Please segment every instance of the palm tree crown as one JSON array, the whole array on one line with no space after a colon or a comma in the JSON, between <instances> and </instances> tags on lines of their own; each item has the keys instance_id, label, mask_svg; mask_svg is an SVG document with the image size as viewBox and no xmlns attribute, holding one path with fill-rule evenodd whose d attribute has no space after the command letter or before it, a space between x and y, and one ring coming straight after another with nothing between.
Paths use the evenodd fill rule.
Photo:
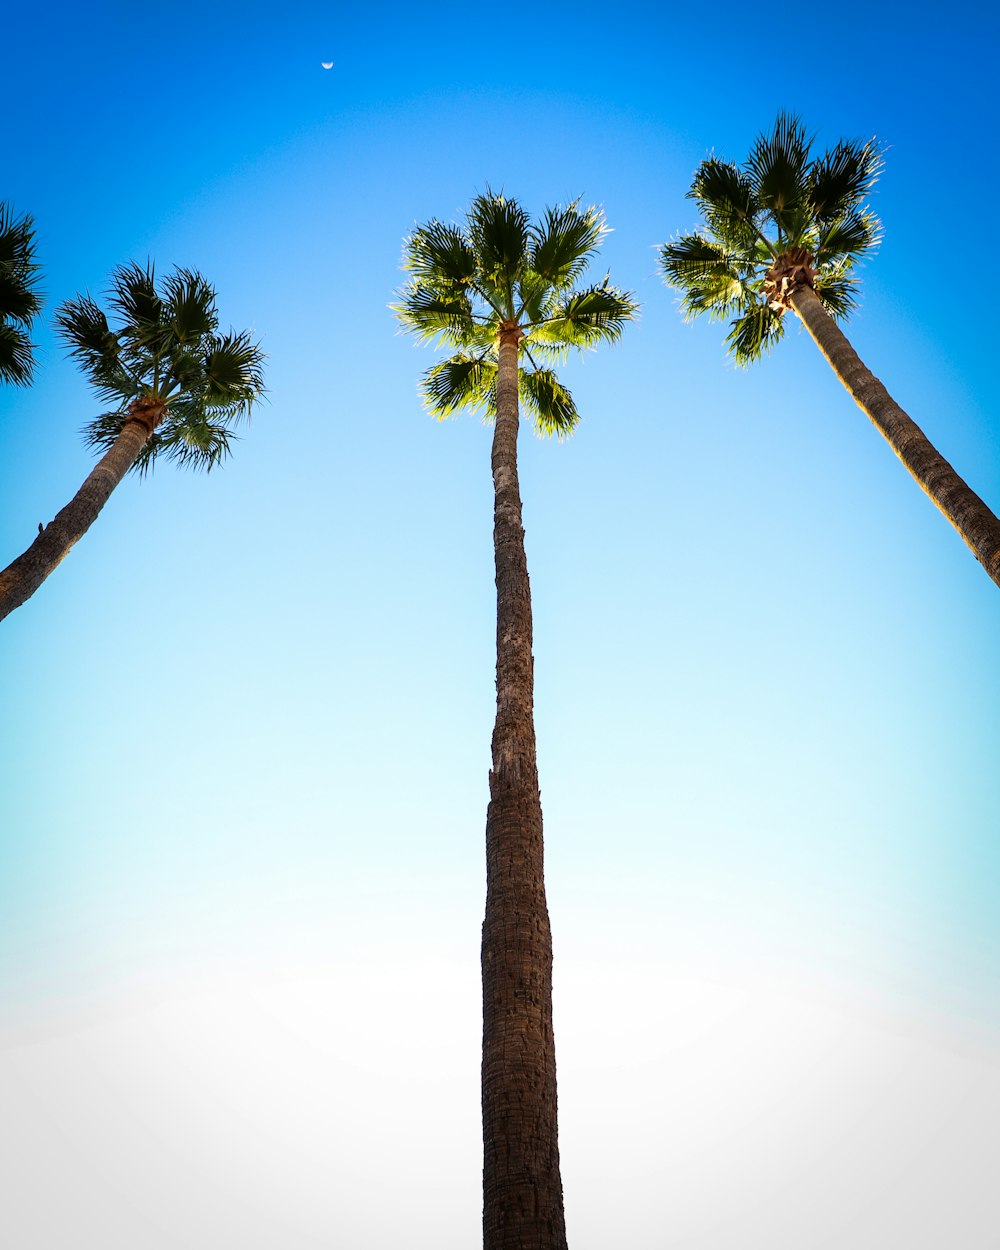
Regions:
<instances>
[{"instance_id":1,"label":"palm tree crown","mask_svg":"<svg viewBox=\"0 0 1000 1250\"><path fill-rule=\"evenodd\" d=\"M582 350L617 339L638 308L630 295L603 281L574 290L608 230L600 208L579 208L579 201L549 209L536 225L517 202L489 191L473 200L463 227L434 220L415 229L405 242L403 267L413 275L392 307L403 326L423 340L437 340L459 350L423 375L421 389L427 408L443 419L464 406L495 416L499 342L502 334L514 336L530 367L519 369L518 395L540 433L562 437L572 432L580 418L572 397L549 365L565 359L572 347Z\"/></svg>"},{"instance_id":2,"label":"palm tree crown","mask_svg":"<svg viewBox=\"0 0 1000 1250\"><path fill-rule=\"evenodd\" d=\"M66 302L55 315L58 328L101 399L115 407L90 421L83 432L88 444L103 451L113 446L126 422L141 410L156 412L150 436L131 467L144 474L161 454L183 465L209 470L230 454L234 428L263 394L262 369L264 354L247 332L219 335L214 289L200 274L179 267L157 286L152 264L144 269L133 263L114 270L108 301L119 323L113 330L102 308L88 295Z\"/></svg>"},{"instance_id":3,"label":"palm tree crown","mask_svg":"<svg viewBox=\"0 0 1000 1250\"><path fill-rule=\"evenodd\" d=\"M35 235L33 219L28 215L15 217L8 203L0 202L0 381L20 385L30 382L33 371L32 345L27 334L40 309L41 300L37 289L38 265L35 256Z\"/></svg>"},{"instance_id":4,"label":"palm tree crown","mask_svg":"<svg viewBox=\"0 0 1000 1250\"><path fill-rule=\"evenodd\" d=\"M883 166L877 142L842 141L819 157L811 156L812 141L798 118L780 113L770 134L760 135L743 167L712 157L701 163L689 194L702 212L703 227L660 248L660 262L665 282L682 290L681 306L690 317L706 312L712 319L731 320L727 343L738 364L751 364L782 337L788 293L802 283L812 286L830 316L842 320L856 305L854 265L878 245L882 226L865 201Z\"/></svg>"}]
</instances>

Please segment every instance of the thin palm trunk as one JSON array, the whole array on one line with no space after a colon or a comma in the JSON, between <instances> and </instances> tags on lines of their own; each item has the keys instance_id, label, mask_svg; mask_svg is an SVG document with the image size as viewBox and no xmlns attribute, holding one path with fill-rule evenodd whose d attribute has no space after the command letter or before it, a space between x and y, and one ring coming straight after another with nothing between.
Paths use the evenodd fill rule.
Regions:
<instances>
[{"instance_id":1,"label":"thin palm trunk","mask_svg":"<svg viewBox=\"0 0 1000 1250\"><path fill-rule=\"evenodd\" d=\"M552 942L543 881L542 815L538 783L533 708L532 618L517 468L518 404L518 331L512 327L500 331L492 469L495 491L494 531L497 598L497 714L492 744L491 797L486 818L487 896L482 945L484 1023L482 1081L484 1156L484 1250L565 1250L566 1239L558 1152L555 1055L552 1022Z\"/></svg>"},{"instance_id":2,"label":"thin palm trunk","mask_svg":"<svg viewBox=\"0 0 1000 1250\"><path fill-rule=\"evenodd\" d=\"M0 573L0 621L22 604L37 590L94 522L112 492L132 466L150 437L164 410L163 405L137 402L113 445L97 464L74 497L39 534L29 547Z\"/></svg>"},{"instance_id":3,"label":"thin palm trunk","mask_svg":"<svg viewBox=\"0 0 1000 1250\"><path fill-rule=\"evenodd\" d=\"M826 311L816 293L810 286L800 285L787 297L789 302L845 387L878 429L917 482L957 531L995 583L1000 585L1000 520L940 454L910 417L891 397L884 386L862 362L847 339Z\"/></svg>"}]
</instances>

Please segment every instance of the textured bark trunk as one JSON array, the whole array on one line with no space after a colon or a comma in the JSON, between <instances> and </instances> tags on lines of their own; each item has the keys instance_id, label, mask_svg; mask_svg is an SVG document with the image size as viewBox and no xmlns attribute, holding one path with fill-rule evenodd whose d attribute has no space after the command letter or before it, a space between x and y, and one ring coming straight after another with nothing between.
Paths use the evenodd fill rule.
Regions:
<instances>
[{"instance_id":1,"label":"textured bark trunk","mask_svg":"<svg viewBox=\"0 0 1000 1250\"><path fill-rule=\"evenodd\" d=\"M494 531L497 597L497 714L492 744L491 797L486 818L487 896L482 946L484 1024L482 1078L484 1157L484 1250L565 1250L566 1240L558 1151L555 1056L552 1023L552 943L543 882L542 813L538 786L533 708L532 618L517 469L518 401L518 333L503 331L499 348L496 421L491 459L495 493Z\"/></svg>"},{"instance_id":2,"label":"textured bark trunk","mask_svg":"<svg viewBox=\"0 0 1000 1250\"><path fill-rule=\"evenodd\" d=\"M93 523L112 492L138 457L165 409L162 404L152 405L136 405L113 445L97 464L74 497L44 529L27 549L0 573L0 620L26 601L41 585Z\"/></svg>"},{"instance_id":3,"label":"textured bark trunk","mask_svg":"<svg viewBox=\"0 0 1000 1250\"><path fill-rule=\"evenodd\" d=\"M888 393L885 387L867 368L824 308L816 292L807 286L799 286L789 297L789 304L800 318L845 387L883 435L917 482L955 528L994 582L1000 585L1000 520L937 451L920 429Z\"/></svg>"}]
</instances>

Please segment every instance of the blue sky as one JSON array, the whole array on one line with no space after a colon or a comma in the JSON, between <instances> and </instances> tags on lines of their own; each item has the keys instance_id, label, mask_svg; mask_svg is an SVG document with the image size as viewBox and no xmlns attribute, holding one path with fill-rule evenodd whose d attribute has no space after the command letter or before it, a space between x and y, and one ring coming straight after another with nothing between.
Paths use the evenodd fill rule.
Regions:
<instances>
[{"instance_id":1,"label":"blue sky","mask_svg":"<svg viewBox=\"0 0 1000 1250\"><path fill-rule=\"evenodd\" d=\"M217 287L223 322L252 329L268 351L268 396L229 465L205 478L163 467L118 489L94 527L34 598L2 624L0 672L8 730L0 764L3 1151L19 1245L161 1247L474 1246L479 1235L478 956L495 645L488 431L472 416L437 425L420 409L415 380L435 357L397 334L389 312L405 233L427 217L456 218L487 183L519 197L532 212L579 195L607 210L603 266L644 305L621 344L565 368L585 421L564 445L522 436L522 491L535 616L536 705L555 972L563 1167L571 1245L773 1250L993 1244L991 1149L998 1108L998 592L794 326L769 360L744 373L725 360L722 326L684 323L655 270L655 245L695 224L689 178L709 150L738 159L780 108L800 113L820 142L876 134L887 150L876 206L886 230L848 334L863 357L977 492L1000 504L993 305L980 242L963 231L995 191L997 17L953 7L946 27L919 7L899 19L850 4L802 32L725 5L707 14L583 5L573 26L557 11L256 5L173 12L99 3L84 16L41 6L8 18L7 94L18 108L5 140L3 197L36 217L50 311L130 259L198 267ZM0 394L0 560L11 560L77 488L91 465L78 430L98 406L44 322L36 386Z\"/></svg>"}]
</instances>

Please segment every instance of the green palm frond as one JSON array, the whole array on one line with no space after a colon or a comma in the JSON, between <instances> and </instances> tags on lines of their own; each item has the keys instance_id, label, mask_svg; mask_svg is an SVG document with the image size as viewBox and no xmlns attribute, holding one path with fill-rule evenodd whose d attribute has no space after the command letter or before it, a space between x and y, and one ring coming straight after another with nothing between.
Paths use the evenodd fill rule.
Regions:
<instances>
[{"instance_id":1,"label":"green palm frond","mask_svg":"<svg viewBox=\"0 0 1000 1250\"><path fill-rule=\"evenodd\" d=\"M782 316L766 304L758 303L731 323L731 328L726 340L737 363L745 367L755 362L772 349L784 334L784 321Z\"/></svg>"},{"instance_id":2,"label":"green palm frond","mask_svg":"<svg viewBox=\"0 0 1000 1250\"><path fill-rule=\"evenodd\" d=\"M105 313L88 294L63 303L54 316L55 323L69 347L69 355L81 365L98 395L106 402L119 401L122 405L141 394L143 387L141 379L134 375L123 360L119 337L111 329Z\"/></svg>"},{"instance_id":3,"label":"green palm frond","mask_svg":"<svg viewBox=\"0 0 1000 1250\"><path fill-rule=\"evenodd\" d=\"M401 301L390 306L405 329L415 334L420 341L441 340L459 346L487 345L495 336L495 332L483 316L477 316L467 291L457 290L452 293L443 293L433 287L414 282L403 290Z\"/></svg>"},{"instance_id":4,"label":"green palm frond","mask_svg":"<svg viewBox=\"0 0 1000 1250\"><path fill-rule=\"evenodd\" d=\"M821 271L817 278L816 292L827 311L835 320L845 320L856 308L858 279L849 273L849 266L831 266L826 272Z\"/></svg>"},{"instance_id":5,"label":"green palm frond","mask_svg":"<svg viewBox=\"0 0 1000 1250\"><path fill-rule=\"evenodd\" d=\"M531 413L537 434L563 439L573 433L579 421L579 415L571 394L552 370L547 369L521 370L519 381L519 394L527 410Z\"/></svg>"},{"instance_id":6,"label":"green palm frond","mask_svg":"<svg viewBox=\"0 0 1000 1250\"><path fill-rule=\"evenodd\" d=\"M412 272L417 283L431 285L440 291L465 290L473 280L477 270L476 255L464 233L458 227L445 224L436 219L418 228L404 241L404 269Z\"/></svg>"},{"instance_id":7,"label":"green palm frond","mask_svg":"<svg viewBox=\"0 0 1000 1250\"><path fill-rule=\"evenodd\" d=\"M215 307L216 294L210 284L198 273L184 269L178 269L163 280L164 302L172 336L179 343L197 341L217 330L218 319Z\"/></svg>"},{"instance_id":8,"label":"green palm frond","mask_svg":"<svg viewBox=\"0 0 1000 1250\"><path fill-rule=\"evenodd\" d=\"M0 202L0 381L18 385L27 385L32 378L34 366L33 347L28 333L40 310L39 267L36 257L36 240L33 218L27 214L16 216L7 202Z\"/></svg>"},{"instance_id":9,"label":"green palm frond","mask_svg":"<svg viewBox=\"0 0 1000 1250\"><path fill-rule=\"evenodd\" d=\"M843 257L855 260L874 250L878 246L881 236L881 224L871 212L855 210L843 216L824 223L815 254L816 264L823 264L831 260Z\"/></svg>"},{"instance_id":10,"label":"green palm frond","mask_svg":"<svg viewBox=\"0 0 1000 1250\"><path fill-rule=\"evenodd\" d=\"M758 203L771 217L790 247L798 242L797 227L801 229L802 219L795 214L805 194L807 169L811 142L800 120L792 115L780 112L770 134L758 136L747 161L747 169Z\"/></svg>"},{"instance_id":11,"label":"green palm frond","mask_svg":"<svg viewBox=\"0 0 1000 1250\"><path fill-rule=\"evenodd\" d=\"M30 338L19 326L4 323L0 320L0 381L16 385L24 385L29 382L33 372L34 363Z\"/></svg>"},{"instance_id":12,"label":"green palm frond","mask_svg":"<svg viewBox=\"0 0 1000 1250\"><path fill-rule=\"evenodd\" d=\"M581 211L578 200L568 205L546 209L542 225L530 227L529 267L556 291L568 288L582 276L599 249L604 236L609 232L602 210L593 205Z\"/></svg>"},{"instance_id":13,"label":"green palm frond","mask_svg":"<svg viewBox=\"0 0 1000 1250\"><path fill-rule=\"evenodd\" d=\"M860 207L881 174L883 166L882 153L874 138L866 142L854 141L841 141L813 163L807 179L807 196L815 218L821 223L845 216Z\"/></svg>"},{"instance_id":14,"label":"green palm frond","mask_svg":"<svg viewBox=\"0 0 1000 1250\"><path fill-rule=\"evenodd\" d=\"M494 393L497 369L496 360L487 353L479 355L457 354L431 367L422 377L420 387L426 407L441 420L463 408L478 411L492 412L495 406Z\"/></svg>"},{"instance_id":15,"label":"green palm frond","mask_svg":"<svg viewBox=\"0 0 1000 1250\"><path fill-rule=\"evenodd\" d=\"M202 412L196 416L192 414L182 421L169 420L159 434L156 454L164 456L181 467L209 472L227 459L232 453L232 445L239 439L228 423L211 420Z\"/></svg>"},{"instance_id":16,"label":"green palm frond","mask_svg":"<svg viewBox=\"0 0 1000 1250\"><path fill-rule=\"evenodd\" d=\"M483 284L498 298L503 316L514 317L514 288L527 266L527 255L530 239L528 215L518 202L488 191L473 200L468 215L469 241L477 259L477 271Z\"/></svg>"},{"instance_id":17,"label":"green palm frond","mask_svg":"<svg viewBox=\"0 0 1000 1250\"><path fill-rule=\"evenodd\" d=\"M123 335L132 345L154 349L160 348L163 342L165 325L169 312L156 289L154 267L150 264L144 269L134 263L118 267L113 273L109 301L110 305L118 314L124 326Z\"/></svg>"},{"instance_id":18,"label":"green palm frond","mask_svg":"<svg viewBox=\"0 0 1000 1250\"><path fill-rule=\"evenodd\" d=\"M530 330L529 342L564 344L581 349L591 347L602 341L613 342L619 339L626 325L636 314L638 307L630 294L610 285L606 277L601 283L586 290L574 292L556 303L545 320Z\"/></svg>"},{"instance_id":19,"label":"green palm frond","mask_svg":"<svg viewBox=\"0 0 1000 1250\"><path fill-rule=\"evenodd\" d=\"M701 210L710 232L723 244L736 250L749 250L754 248L762 238L755 220L760 210L750 179L733 164L712 157L702 162L696 173L688 196L696 202Z\"/></svg>"},{"instance_id":20,"label":"green palm frond","mask_svg":"<svg viewBox=\"0 0 1000 1250\"><path fill-rule=\"evenodd\" d=\"M264 355L260 346L252 341L248 331L212 338L206 346L204 358L204 377L205 381L204 402L208 411L224 411L232 415L234 419L248 416L253 404L263 396L263 367Z\"/></svg>"},{"instance_id":21,"label":"green palm frond","mask_svg":"<svg viewBox=\"0 0 1000 1250\"><path fill-rule=\"evenodd\" d=\"M704 312L716 319L728 316L747 302L747 283L753 272L752 267L738 265L731 253L700 234L681 237L661 247L659 257L661 268L669 284L681 290L681 305L687 317L691 318Z\"/></svg>"}]
</instances>

